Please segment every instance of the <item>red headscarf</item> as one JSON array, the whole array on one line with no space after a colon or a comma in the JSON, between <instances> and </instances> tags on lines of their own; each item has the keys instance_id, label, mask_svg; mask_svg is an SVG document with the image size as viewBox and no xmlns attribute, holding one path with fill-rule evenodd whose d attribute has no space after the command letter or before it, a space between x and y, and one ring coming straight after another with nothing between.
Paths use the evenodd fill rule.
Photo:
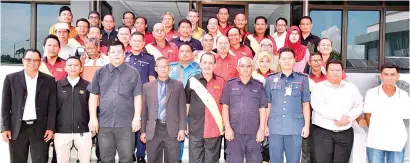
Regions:
<instances>
[{"instance_id":1,"label":"red headscarf","mask_svg":"<svg viewBox=\"0 0 410 163\"><path fill-rule=\"evenodd\" d=\"M284 46L283 48L287 47L288 48L292 48L295 53L295 58L296 62L297 62L301 61L304 57L306 53L307 47L301 44L301 33L300 29L296 26L291 26L287 31L286 39L285 40ZM290 40L290 34L295 30L296 30L299 36L299 38L297 42L296 43L292 43Z\"/></svg>"}]
</instances>

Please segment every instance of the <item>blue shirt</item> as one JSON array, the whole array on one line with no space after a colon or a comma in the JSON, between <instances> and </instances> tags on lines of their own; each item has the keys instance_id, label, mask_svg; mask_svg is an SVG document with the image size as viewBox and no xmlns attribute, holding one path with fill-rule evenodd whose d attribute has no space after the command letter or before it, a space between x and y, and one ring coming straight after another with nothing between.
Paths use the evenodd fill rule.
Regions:
<instances>
[{"instance_id":1,"label":"blue shirt","mask_svg":"<svg viewBox=\"0 0 410 163\"><path fill-rule=\"evenodd\" d=\"M131 52L127 52L125 56L126 56L125 61L126 63L135 68L139 71L141 79L141 83L144 84L148 82L149 80L149 76L155 76L155 72L154 68L155 66L155 61L153 56L144 50L137 55L133 55L133 53Z\"/></svg>"},{"instance_id":2,"label":"blue shirt","mask_svg":"<svg viewBox=\"0 0 410 163\"><path fill-rule=\"evenodd\" d=\"M180 80L183 84L184 88L185 87L189 78L201 73L201 70L199 64L193 61L191 61L187 67L185 67L179 62L174 62L170 64L170 67L171 69L169 73L169 77L175 80L178 80L179 76L178 74L179 74L178 66L180 66L181 75Z\"/></svg>"},{"instance_id":3,"label":"blue shirt","mask_svg":"<svg viewBox=\"0 0 410 163\"><path fill-rule=\"evenodd\" d=\"M202 45L200 41L195 39L191 37L188 41L184 41L179 38L181 37L178 37L171 40L171 42L175 43L178 47L179 48L183 43L187 43L192 47L192 51L199 50L203 50L203 49Z\"/></svg>"},{"instance_id":4,"label":"blue shirt","mask_svg":"<svg viewBox=\"0 0 410 163\"><path fill-rule=\"evenodd\" d=\"M309 84L308 80L309 78L306 74L294 72L287 77L280 72L278 73L274 73L268 76L265 85L265 92L268 102L271 103L271 109L269 114L268 123L269 130L270 134L287 135L300 135L302 129L304 125L304 119L302 109L302 104L306 102L310 102L310 97Z\"/></svg>"}]
</instances>

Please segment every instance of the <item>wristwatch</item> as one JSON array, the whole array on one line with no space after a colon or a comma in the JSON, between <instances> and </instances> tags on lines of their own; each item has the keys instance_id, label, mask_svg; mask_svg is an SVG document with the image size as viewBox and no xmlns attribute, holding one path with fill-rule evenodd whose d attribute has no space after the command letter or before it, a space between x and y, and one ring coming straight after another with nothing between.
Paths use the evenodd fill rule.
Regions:
<instances>
[{"instance_id":1,"label":"wristwatch","mask_svg":"<svg viewBox=\"0 0 410 163\"><path fill-rule=\"evenodd\" d=\"M136 117L136 120L141 120L141 117Z\"/></svg>"}]
</instances>

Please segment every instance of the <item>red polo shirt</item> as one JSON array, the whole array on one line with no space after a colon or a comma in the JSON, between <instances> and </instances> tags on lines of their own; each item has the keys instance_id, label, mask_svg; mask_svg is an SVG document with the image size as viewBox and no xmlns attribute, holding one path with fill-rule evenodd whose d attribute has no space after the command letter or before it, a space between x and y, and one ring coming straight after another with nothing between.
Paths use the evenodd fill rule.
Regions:
<instances>
[{"instance_id":1,"label":"red polo shirt","mask_svg":"<svg viewBox=\"0 0 410 163\"><path fill-rule=\"evenodd\" d=\"M166 47L162 48L161 47L157 45L156 41L155 41L152 43L151 44L160 51L163 56L168 58L169 62L174 62L179 61L178 54L179 54L178 47L175 43L167 41L166 40L165 46Z\"/></svg>"},{"instance_id":2,"label":"red polo shirt","mask_svg":"<svg viewBox=\"0 0 410 163\"><path fill-rule=\"evenodd\" d=\"M101 45L99 51L100 49L100 53L105 53L103 54L108 55L108 47L107 47L103 45Z\"/></svg>"},{"instance_id":3,"label":"red polo shirt","mask_svg":"<svg viewBox=\"0 0 410 163\"><path fill-rule=\"evenodd\" d=\"M311 79L316 83L318 83L322 81L326 80L326 77L322 72L321 75L318 77L312 73L309 75L310 79Z\"/></svg>"},{"instance_id":4,"label":"red polo shirt","mask_svg":"<svg viewBox=\"0 0 410 163\"><path fill-rule=\"evenodd\" d=\"M130 44L128 44L125 48L125 52L131 52L132 50L132 48Z\"/></svg>"},{"instance_id":5,"label":"red polo shirt","mask_svg":"<svg viewBox=\"0 0 410 163\"><path fill-rule=\"evenodd\" d=\"M146 32L144 36L144 39L145 45L149 44L155 41L155 39L152 34L153 33Z\"/></svg>"},{"instance_id":6,"label":"red polo shirt","mask_svg":"<svg viewBox=\"0 0 410 163\"><path fill-rule=\"evenodd\" d=\"M166 36L166 40L169 41L170 41L175 38L179 37L181 35L177 32L178 31L172 30L168 32Z\"/></svg>"},{"instance_id":7,"label":"red polo shirt","mask_svg":"<svg viewBox=\"0 0 410 163\"><path fill-rule=\"evenodd\" d=\"M67 75L67 71L66 73L64 69L66 61L59 57L57 59L54 65L52 65L48 62L46 56L43 60L43 61L46 65L48 69L56 80L56 81L65 78Z\"/></svg>"},{"instance_id":8,"label":"red polo shirt","mask_svg":"<svg viewBox=\"0 0 410 163\"><path fill-rule=\"evenodd\" d=\"M252 50L249 47L242 45L240 47L236 49L232 46L230 48L231 51L235 54L238 59L240 59L242 57L246 56L251 58L252 60L253 58Z\"/></svg>"},{"instance_id":9,"label":"red polo shirt","mask_svg":"<svg viewBox=\"0 0 410 163\"><path fill-rule=\"evenodd\" d=\"M215 76L207 83L206 88L209 93L213 96L215 100L218 105L219 112L220 112L222 116L222 107L220 104L220 99L222 95L222 91L224 87L225 80L221 77L213 75ZM205 107L204 129L204 138L212 138L220 136L221 134L215 120L214 119L211 113L207 107Z\"/></svg>"},{"instance_id":10,"label":"red polo shirt","mask_svg":"<svg viewBox=\"0 0 410 163\"><path fill-rule=\"evenodd\" d=\"M85 42L78 36L80 35L78 35L73 38L82 46L84 46Z\"/></svg>"},{"instance_id":11,"label":"red polo shirt","mask_svg":"<svg viewBox=\"0 0 410 163\"><path fill-rule=\"evenodd\" d=\"M227 81L235 77L238 77L237 66L237 57L229 54L224 58L223 59L220 55L216 54L216 68L214 71L215 74L220 76L226 80L224 81Z\"/></svg>"},{"instance_id":12,"label":"red polo shirt","mask_svg":"<svg viewBox=\"0 0 410 163\"><path fill-rule=\"evenodd\" d=\"M220 25L219 26L219 31L224 35L226 35L229 29L233 27L232 25L227 25L225 28Z\"/></svg>"}]
</instances>

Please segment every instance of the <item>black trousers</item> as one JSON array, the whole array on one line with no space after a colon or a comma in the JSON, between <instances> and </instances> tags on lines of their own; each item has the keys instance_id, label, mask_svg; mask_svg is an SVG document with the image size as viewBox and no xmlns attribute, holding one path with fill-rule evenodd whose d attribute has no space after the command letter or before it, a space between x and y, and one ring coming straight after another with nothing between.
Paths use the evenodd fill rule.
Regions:
<instances>
[{"instance_id":1,"label":"black trousers","mask_svg":"<svg viewBox=\"0 0 410 163\"><path fill-rule=\"evenodd\" d=\"M30 149L32 163L44 163L48 162L48 158L49 142L45 142L42 134L41 136L40 136L36 134L36 123L29 125L28 125L24 122L22 122L19 134L16 140L10 140L9 145L10 155L10 159L11 163L21 163L28 162L28 157L29 147Z\"/></svg>"},{"instance_id":2,"label":"black trousers","mask_svg":"<svg viewBox=\"0 0 410 163\"><path fill-rule=\"evenodd\" d=\"M189 163L219 163L219 161L221 150L221 137L209 138L195 137L197 136L190 135L189 138Z\"/></svg>"},{"instance_id":3,"label":"black trousers","mask_svg":"<svg viewBox=\"0 0 410 163\"><path fill-rule=\"evenodd\" d=\"M354 129L350 128L344 131L339 132L335 132L313 125L312 129L310 147L311 145L311 155L312 163L349 163L350 156L353 144L354 136L353 130Z\"/></svg>"},{"instance_id":4,"label":"black trousers","mask_svg":"<svg viewBox=\"0 0 410 163\"><path fill-rule=\"evenodd\" d=\"M158 120L157 120L153 138L152 140L147 140L146 146L147 154L147 162L152 163L179 163L180 147L181 143L177 139L177 137L170 137L168 133L166 123L162 123Z\"/></svg>"}]
</instances>

